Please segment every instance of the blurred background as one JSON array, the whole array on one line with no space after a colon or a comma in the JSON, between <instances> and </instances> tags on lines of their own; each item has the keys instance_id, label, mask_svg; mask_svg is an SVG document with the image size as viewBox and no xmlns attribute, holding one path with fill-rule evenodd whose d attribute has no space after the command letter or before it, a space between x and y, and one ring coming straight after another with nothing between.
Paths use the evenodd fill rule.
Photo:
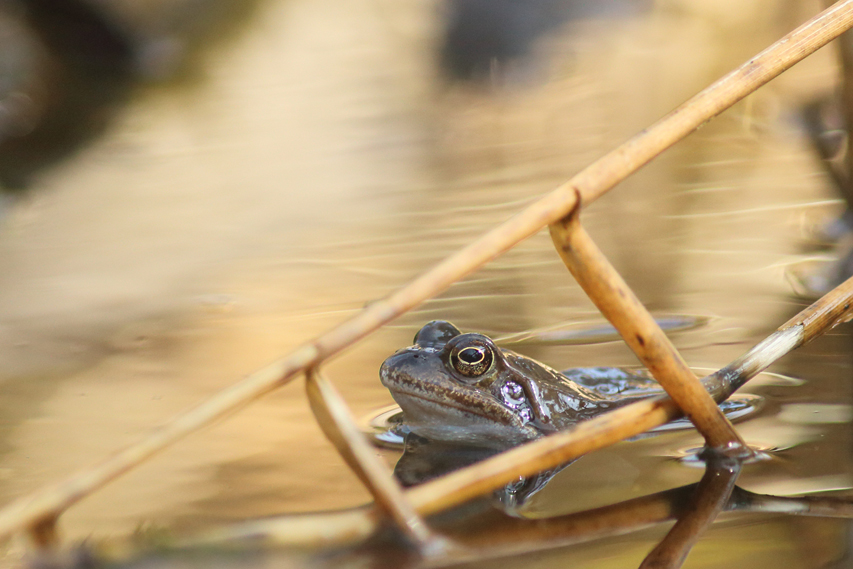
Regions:
<instances>
[{"instance_id":1,"label":"blurred background","mask_svg":"<svg viewBox=\"0 0 853 569\"><path fill-rule=\"evenodd\" d=\"M90 464L395 289L552 188L820 10L819 1L582 0L250 0L0 0L0 499L3 503ZM673 148L584 211L585 224L599 245L654 314L709 317L707 326L675 337L690 365L717 369L745 351L803 307L786 278L786 268L814 256L803 248L804 228L844 209L810 147L800 116L800 107L837 89L837 59L833 45L817 53ZM299 380L213 428L192 436L73 508L60 521L67 538L126 535L147 524L185 530L262 515L356 505L369 499L314 425ZM465 331L503 334L550 326L599 324L600 316L570 277L543 232L339 357L326 369L360 417L392 402L376 376L380 363L430 319L448 319ZM761 492L795 493L851 489L850 340L843 328L773 366L779 374L754 390L767 400L761 415L742 425L744 436L774 458L746 470L740 485ZM532 511L582 509L698 480L702 471L679 463L680 452L699 445L697 437L682 433L621 445L577 463ZM728 516L720 520L691 556L687 566L821 567L846 555L848 522ZM667 528L533 556L532 565L635 566ZM634 364L634 357L619 342L592 346L532 346L522 351L555 367ZM19 558L23 545L13 540L2 547L6 562Z\"/></svg>"}]
</instances>

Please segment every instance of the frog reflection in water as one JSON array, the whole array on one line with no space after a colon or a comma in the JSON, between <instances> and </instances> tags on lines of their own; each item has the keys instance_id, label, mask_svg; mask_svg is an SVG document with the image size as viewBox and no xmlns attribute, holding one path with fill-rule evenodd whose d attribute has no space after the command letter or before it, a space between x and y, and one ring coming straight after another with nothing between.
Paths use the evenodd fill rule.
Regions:
<instances>
[{"instance_id":1,"label":"frog reflection in water","mask_svg":"<svg viewBox=\"0 0 853 569\"><path fill-rule=\"evenodd\" d=\"M416 435L432 440L485 447L506 448L555 432L624 404L663 393L655 381L646 376L618 368L578 368L561 373L534 360L496 346L490 338L476 333L463 334L452 324L442 321L434 321L425 325L415 337L413 346L398 351L383 363L380 373L381 380L402 409L406 425Z\"/></svg>"}]
</instances>

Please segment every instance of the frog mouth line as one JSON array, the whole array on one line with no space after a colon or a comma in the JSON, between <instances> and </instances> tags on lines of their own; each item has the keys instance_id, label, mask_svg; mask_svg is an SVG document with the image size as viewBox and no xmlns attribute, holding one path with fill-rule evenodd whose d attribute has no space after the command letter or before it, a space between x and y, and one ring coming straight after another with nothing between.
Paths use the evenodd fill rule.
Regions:
<instances>
[{"instance_id":1,"label":"frog mouth line","mask_svg":"<svg viewBox=\"0 0 853 569\"><path fill-rule=\"evenodd\" d=\"M526 427L510 410L498 402L485 399L471 397L478 392L472 390L466 390L455 387L449 390L445 389L443 398L423 388L423 383L419 381L417 389L411 389L413 381L406 375L402 375L390 370L382 371L381 376L382 383L391 390L393 398L396 391L401 395L421 400L436 406L440 410L452 410L464 415L474 415L487 421L522 428ZM459 399L466 399L465 403ZM488 410L485 406L489 406Z\"/></svg>"},{"instance_id":2,"label":"frog mouth line","mask_svg":"<svg viewBox=\"0 0 853 569\"><path fill-rule=\"evenodd\" d=\"M401 390L400 394L406 397L411 397L437 405L442 409L452 409L461 413L461 414L474 415L492 422L501 422L505 424L511 424L500 421L493 416L474 408L465 406L453 400L439 400L419 394L408 391Z\"/></svg>"}]
</instances>

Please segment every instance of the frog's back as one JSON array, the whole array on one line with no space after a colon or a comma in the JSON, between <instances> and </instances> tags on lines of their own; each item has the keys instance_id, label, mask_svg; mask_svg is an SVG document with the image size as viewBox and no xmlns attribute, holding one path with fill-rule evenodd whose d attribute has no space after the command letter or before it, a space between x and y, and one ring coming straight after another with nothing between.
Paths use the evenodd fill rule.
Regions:
<instances>
[{"instance_id":1,"label":"frog's back","mask_svg":"<svg viewBox=\"0 0 853 569\"><path fill-rule=\"evenodd\" d=\"M657 395L663 392L660 386L645 369L632 369L616 367L583 367L565 370L561 372L566 378L610 400L630 399Z\"/></svg>"}]
</instances>

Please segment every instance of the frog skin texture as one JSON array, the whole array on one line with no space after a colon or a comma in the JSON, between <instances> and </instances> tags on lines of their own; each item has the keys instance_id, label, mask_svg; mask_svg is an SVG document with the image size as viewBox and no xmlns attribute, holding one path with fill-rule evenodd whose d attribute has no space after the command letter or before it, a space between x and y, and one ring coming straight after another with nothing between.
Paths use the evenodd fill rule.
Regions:
<instances>
[{"instance_id":1,"label":"frog skin texture","mask_svg":"<svg viewBox=\"0 0 853 569\"><path fill-rule=\"evenodd\" d=\"M381 381L402 409L406 424L411 432L431 440L490 447L516 445L563 429L628 403L663 393L657 383L642 372L609 367L580 368L559 372L532 359L499 347L486 335L461 332L449 322L435 320L425 325L416 335L413 345L398 351L384 362L380 371Z\"/></svg>"}]
</instances>

